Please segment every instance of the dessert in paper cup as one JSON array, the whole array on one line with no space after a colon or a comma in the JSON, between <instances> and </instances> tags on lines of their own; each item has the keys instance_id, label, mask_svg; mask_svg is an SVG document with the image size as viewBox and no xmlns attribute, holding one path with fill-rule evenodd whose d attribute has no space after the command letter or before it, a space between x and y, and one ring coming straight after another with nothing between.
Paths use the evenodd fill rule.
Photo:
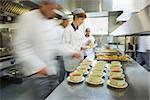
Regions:
<instances>
[{"instance_id":1,"label":"dessert in paper cup","mask_svg":"<svg viewBox=\"0 0 150 100\"><path fill-rule=\"evenodd\" d=\"M110 84L112 85L119 86L123 86L126 82L125 83L125 78L119 77L112 77L108 80L110 80Z\"/></svg>"},{"instance_id":2,"label":"dessert in paper cup","mask_svg":"<svg viewBox=\"0 0 150 100\"><path fill-rule=\"evenodd\" d=\"M89 76L102 77L103 77L103 72L99 73L96 73L90 72Z\"/></svg>"},{"instance_id":3,"label":"dessert in paper cup","mask_svg":"<svg viewBox=\"0 0 150 100\"><path fill-rule=\"evenodd\" d=\"M66 79L70 82L77 83L79 82L82 82L84 78L82 74L74 72L73 72L71 73L70 73L69 77Z\"/></svg>"},{"instance_id":4,"label":"dessert in paper cup","mask_svg":"<svg viewBox=\"0 0 150 100\"><path fill-rule=\"evenodd\" d=\"M87 79L86 80L87 83L93 84L98 85L96 84L101 84L103 80L102 77L101 77L94 75L89 75Z\"/></svg>"}]
</instances>

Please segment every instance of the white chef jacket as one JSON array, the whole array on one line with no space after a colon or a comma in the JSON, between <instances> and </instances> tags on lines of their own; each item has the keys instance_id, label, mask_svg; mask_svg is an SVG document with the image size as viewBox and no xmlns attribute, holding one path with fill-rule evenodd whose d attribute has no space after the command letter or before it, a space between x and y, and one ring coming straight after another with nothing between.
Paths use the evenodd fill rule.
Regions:
<instances>
[{"instance_id":1,"label":"white chef jacket","mask_svg":"<svg viewBox=\"0 0 150 100\"><path fill-rule=\"evenodd\" d=\"M83 46L84 42L84 38L85 38L83 31L81 29L77 29L76 32L73 27L71 26L73 25L68 25L68 28L67 26L63 34L63 43L68 44L66 45L74 50L79 51L80 51L82 46ZM75 70L78 65L79 65L80 61L80 60L77 59L73 59L69 57L65 57L64 60L65 69L70 72ZM83 54L81 51L81 57L82 55L81 59L83 59Z\"/></svg>"},{"instance_id":2,"label":"white chef jacket","mask_svg":"<svg viewBox=\"0 0 150 100\"><path fill-rule=\"evenodd\" d=\"M18 29L16 33L16 36L14 41L15 51L19 61L22 63L23 67L21 68L25 75L29 75L33 74L37 72L41 69L45 67L47 67L49 76L50 75L53 75L57 73L57 62L55 59L56 55L63 55L61 54L68 55L74 53L74 50L72 50L66 46L62 44L60 44L58 38L59 38L58 25L57 21L53 19L48 20L44 18L44 17L39 10L34 10L30 12L20 16L19 19L19 24Z\"/></svg>"},{"instance_id":3,"label":"white chef jacket","mask_svg":"<svg viewBox=\"0 0 150 100\"><path fill-rule=\"evenodd\" d=\"M58 42L63 43L63 34L65 30L65 28L61 25L59 25L58 28L59 33L59 37L58 37L60 41Z\"/></svg>"},{"instance_id":4,"label":"white chef jacket","mask_svg":"<svg viewBox=\"0 0 150 100\"><path fill-rule=\"evenodd\" d=\"M87 41L92 41L90 42L94 44L95 40L94 36L90 35L89 37L85 37L85 45L89 42ZM93 55L94 51L93 52L93 48L90 48L85 51L86 56L88 56Z\"/></svg>"}]
</instances>

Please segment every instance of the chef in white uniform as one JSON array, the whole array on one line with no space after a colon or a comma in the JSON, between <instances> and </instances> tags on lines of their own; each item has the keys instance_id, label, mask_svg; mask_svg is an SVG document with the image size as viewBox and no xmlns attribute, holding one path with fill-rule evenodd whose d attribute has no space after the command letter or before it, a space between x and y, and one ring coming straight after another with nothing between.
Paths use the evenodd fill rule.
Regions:
<instances>
[{"instance_id":1,"label":"chef in white uniform","mask_svg":"<svg viewBox=\"0 0 150 100\"><path fill-rule=\"evenodd\" d=\"M69 18L65 13L63 17L62 15L60 22L61 20L60 26L59 24L59 28L60 32L59 30L59 34L58 41L59 39L61 44L62 43L63 35L65 29L69 24ZM63 56L57 56L58 64L59 70L58 68L59 73L58 77L59 75L59 82L61 83L65 78L66 71L65 70Z\"/></svg>"},{"instance_id":2,"label":"chef in white uniform","mask_svg":"<svg viewBox=\"0 0 150 100\"><path fill-rule=\"evenodd\" d=\"M61 38L59 39L62 44L63 40L63 34L65 30L65 29L69 24L69 17L65 14L63 14L65 15L60 18L61 20L59 27L60 35L59 37Z\"/></svg>"},{"instance_id":3,"label":"chef in white uniform","mask_svg":"<svg viewBox=\"0 0 150 100\"><path fill-rule=\"evenodd\" d=\"M65 30L65 31L63 35L63 42L68 45L68 47L72 48L74 50L80 51L80 52L86 48L81 47L83 46L85 36L84 35L84 31L79 28L81 27L79 27L84 21L84 20L86 17L85 11L81 8L78 8L72 11L73 17L73 21ZM78 66L82 59L80 60L73 59L69 57L65 57L67 58L64 58L65 68L67 72L67 77L69 73L75 70L77 66Z\"/></svg>"},{"instance_id":4,"label":"chef in white uniform","mask_svg":"<svg viewBox=\"0 0 150 100\"><path fill-rule=\"evenodd\" d=\"M93 56L94 54L94 49L92 49L96 46L95 43L95 37L90 34L91 30L90 32L90 28L86 28L85 33L85 47L87 47L87 49L85 51L85 57L89 56Z\"/></svg>"},{"instance_id":5,"label":"chef in white uniform","mask_svg":"<svg viewBox=\"0 0 150 100\"><path fill-rule=\"evenodd\" d=\"M53 18L57 16L57 12L59 12L59 5L53 1L49 0L36 0L37 3L40 4L39 9L35 10L33 10L20 16L18 22L19 22L18 27L18 29L15 37L14 44L16 55L22 66L22 68L21 69L25 76L27 76L30 78L33 85L31 88L34 86L33 90L35 90L35 97L34 99L42 100L47 97L58 84L57 71L57 63L56 56L59 55L66 55L78 58L80 57L80 54L78 53L74 50L64 45L59 43L58 36L59 36L58 27L58 22L54 19Z\"/></svg>"}]
</instances>

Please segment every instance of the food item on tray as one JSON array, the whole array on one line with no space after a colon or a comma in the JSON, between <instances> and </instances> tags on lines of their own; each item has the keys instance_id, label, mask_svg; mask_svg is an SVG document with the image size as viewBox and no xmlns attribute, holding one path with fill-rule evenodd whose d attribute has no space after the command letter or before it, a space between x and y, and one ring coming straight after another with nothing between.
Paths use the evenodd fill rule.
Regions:
<instances>
[{"instance_id":1,"label":"food item on tray","mask_svg":"<svg viewBox=\"0 0 150 100\"><path fill-rule=\"evenodd\" d=\"M94 48L94 43L91 42L89 45L89 48Z\"/></svg>"},{"instance_id":2,"label":"food item on tray","mask_svg":"<svg viewBox=\"0 0 150 100\"><path fill-rule=\"evenodd\" d=\"M118 61L116 60L121 61L131 61L131 59L127 56L125 54L125 56L111 55L97 55L97 59L100 60L110 60L108 61L113 60L115 60Z\"/></svg>"},{"instance_id":3,"label":"food item on tray","mask_svg":"<svg viewBox=\"0 0 150 100\"><path fill-rule=\"evenodd\" d=\"M121 62L119 61L111 61L111 65L121 65Z\"/></svg>"},{"instance_id":4,"label":"food item on tray","mask_svg":"<svg viewBox=\"0 0 150 100\"><path fill-rule=\"evenodd\" d=\"M116 50L109 48L103 48L99 51L102 52L118 52L118 50Z\"/></svg>"},{"instance_id":5,"label":"food item on tray","mask_svg":"<svg viewBox=\"0 0 150 100\"><path fill-rule=\"evenodd\" d=\"M101 55L97 56L97 59L104 60L117 60L118 58L118 56L116 55L108 56L110 55Z\"/></svg>"},{"instance_id":6,"label":"food item on tray","mask_svg":"<svg viewBox=\"0 0 150 100\"><path fill-rule=\"evenodd\" d=\"M125 78L119 77L111 77L110 80L110 84L117 86L123 86L126 82L125 83Z\"/></svg>"},{"instance_id":7,"label":"food item on tray","mask_svg":"<svg viewBox=\"0 0 150 100\"><path fill-rule=\"evenodd\" d=\"M89 83L98 84L102 82L102 77L90 75L87 79L88 84Z\"/></svg>"},{"instance_id":8,"label":"food item on tray","mask_svg":"<svg viewBox=\"0 0 150 100\"><path fill-rule=\"evenodd\" d=\"M105 67L105 66L107 62L105 61L97 61L95 65L95 67Z\"/></svg>"},{"instance_id":9,"label":"food item on tray","mask_svg":"<svg viewBox=\"0 0 150 100\"><path fill-rule=\"evenodd\" d=\"M102 71L103 72L104 71L104 67L93 67L92 70L93 72L93 70L98 71Z\"/></svg>"},{"instance_id":10,"label":"food item on tray","mask_svg":"<svg viewBox=\"0 0 150 100\"><path fill-rule=\"evenodd\" d=\"M99 77L103 77L103 72L97 73L89 72L91 73L87 76L92 76Z\"/></svg>"},{"instance_id":11,"label":"food item on tray","mask_svg":"<svg viewBox=\"0 0 150 100\"><path fill-rule=\"evenodd\" d=\"M78 69L74 71L81 74L83 74L87 72L87 70L82 70Z\"/></svg>"},{"instance_id":12,"label":"food item on tray","mask_svg":"<svg viewBox=\"0 0 150 100\"><path fill-rule=\"evenodd\" d=\"M88 69L92 68L88 65L81 65L77 68L83 68Z\"/></svg>"},{"instance_id":13,"label":"food item on tray","mask_svg":"<svg viewBox=\"0 0 150 100\"><path fill-rule=\"evenodd\" d=\"M87 70L89 68L86 66L81 66L77 67L77 70Z\"/></svg>"},{"instance_id":14,"label":"food item on tray","mask_svg":"<svg viewBox=\"0 0 150 100\"><path fill-rule=\"evenodd\" d=\"M103 73L103 70L100 70L92 68L91 72L94 73Z\"/></svg>"},{"instance_id":15,"label":"food item on tray","mask_svg":"<svg viewBox=\"0 0 150 100\"><path fill-rule=\"evenodd\" d=\"M83 60L80 64L80 66L83 65L91 65L92 63L92 61L87 59Z\"/></svg>"},{"instance_id":16,"label":"food item on tray","mask_svg":"<svg viewBox=\"0 0 150 100\"><path fill-rule=\"evenodd\" d=\"M69 75L69 79L72 81L77 82L81 81L83 78L83 76L81 74L73 73Z\"/></svg>"},{"instance_id":17,"label":"food item on tray","mask_svg":"<svg viewBox=\"0 0 150 100\"><path fill-rule=\"evenodd\" d=\"M109 70L111 71L116 70L117 71L121 71L119 70L123 71L124 70L120 67L110 67Z\"/></svg>"},{"instance_id":18,"label":"food item on tray","mask_svg":"<svg viewBox=\"0 0 150 100\"><path fill-rule=\"evenodd\" d=\"M108 62L104 61L97 61L96 63L101 65L102 64L106 64Z\"/></svg>"},{"instance_id":19,"label":"food item on tray","mask_svg":"<svg viewBox=\"0 0 150 100\"><path fill-rule=\"evenodd\" d=\"M121 61L131 61L131 59L127 56L120 56L117 58Z\"/></svg>"},{"instance_id":20,"label":"food item on tray","mask_svg":"<svg viewBox=\"0 0 150 100\"><path fill-rule=\"evenodd\" d=\"M69 74L72 76L79 76L83 75L83 73L76 71L73 72Z\"/></svg>"},{"instance_id":21,"label":"food item on tray","mask_svg":"<svg viewBox=\"0 0 150 100\"><path fill-rule=\"evenodd\" d=\"M115 77L119 77L124 78L126 76L123 74L115 74L108 77L110 78Z\"/></svg>"},{"instance_id":22,"label":"food item on tray","mask_svg":"<svg viewBox=\"0 0 150 100\"><path fill-rule=\"evenodd\" d=\"M116 70L114 72L114 70L110 72L109 71L109 76L120 76L124 73L122 71Z\"/></svg>"}]
</instances>

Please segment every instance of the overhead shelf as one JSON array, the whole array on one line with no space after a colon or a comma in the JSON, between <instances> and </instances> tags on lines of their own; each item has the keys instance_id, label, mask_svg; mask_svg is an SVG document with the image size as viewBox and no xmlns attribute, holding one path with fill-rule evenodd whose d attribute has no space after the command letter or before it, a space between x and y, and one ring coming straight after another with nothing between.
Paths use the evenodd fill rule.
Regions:
<instances>
[{"instance_id":1,"label":"overhead shelf","mask_svg":"<svg viewBox=\"0 0 150 100\"><path fill-rule=\"evenodd\" d=\"M110 35L115 36L123 36L138 35L150 35L150 5L147 6L147 7L142 10L138 13L132 16L129 20L119 27L114 31L111 33L110 34Z\"/></svg>"}]
</instances>

